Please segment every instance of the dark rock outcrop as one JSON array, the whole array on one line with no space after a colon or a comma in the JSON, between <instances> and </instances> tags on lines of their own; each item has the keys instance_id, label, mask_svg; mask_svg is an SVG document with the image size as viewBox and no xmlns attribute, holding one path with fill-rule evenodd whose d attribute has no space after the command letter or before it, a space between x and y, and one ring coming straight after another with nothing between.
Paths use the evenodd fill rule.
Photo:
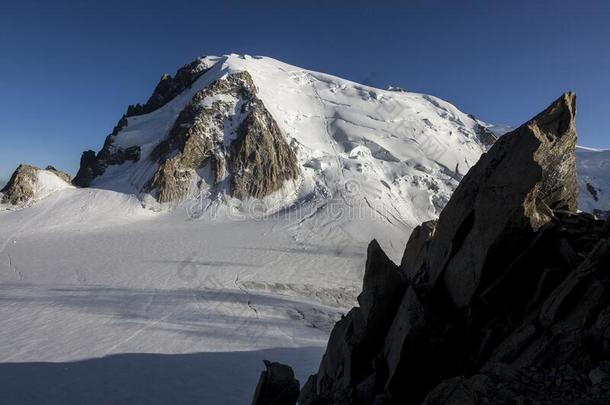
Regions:
<instances>
[{"instance_id":1,"label":"dark rock outcrop","mask_svg":"<svg viewBox=\"0 0 610 405\"><path fill-rule=\"evenodd\" d=\"M362 292L358 297L359 307L354 308L335 325L330 337L328 347L321 364L318 374L307 381L304 391L323 392L329 403L368 403L374 394L376 384L374 359L379 346L383 344L383 340L406 288L406 284L401 277L397 267L386 255L374 239L369 245ZM311 403L316 403L313 399Z\"/></svg>"},{"instance_id":2,"label":"dark rock outcrop","mask_svg":"<svg viewBox=\"0 0 610 405\"><path fill-rule=\"evenodd\" d=\"M95 151L91 150L87 150L81 155L79 171L73 180L73 184L80 187L88 187L93 179L98 176L102 174L104 170L100 166L97 160Z\"/></svg>"},{"instance_id":3,"label":"dark rock outcrop","mask_svg":"<svg viewBox=\"0 0 610 405\"><path fill-rule=\"evenodd\" d=\"M73 181L73 184L80 187L88 187L95 178L103 174L109 165L119 165L128 161L137 162L140 158L140 146L134 146L124 149L113 146L113 139L111 134L106 140L103 148L97 154L91 149L82 153L79 170Z\"/></svg>"},{"instance_id":4,"label":"dark rock outcrop","mask_svg":"<svg viewBox=\"0 0 610 405\"><path fill-rule=\"evenodd\" d=\"M502 363L489 366L479 373L468 378L461 376L452 378L441 383L425 398L424 405L449 405L462 404L466 405L489 404L536 404L545 405L568 404L595 405L607 404L610 390L610 363L604 362L587 374L582 373L569 366L547 369L532 367L515 368Z\"/></svg>"},{"instance_id":5,"label":"dark rock outcrop","mask_svg":"<svg viewBox=\"0 0 610 405\"><path fill-rule=\"evenodd\" d=\"M262 372L253 398L252 405L296 405L299 395L300 383L295 378L293 370L289 366L278 363L265 360L264 362L266 370Z\"/></svg>"},{"instance_id":6,"label":"dark rock outcrop","mask_svg":"<svg viewBox=\"0 0 610 405\"><path fill-rule=\"evenodd\" d=\"M408 404L425 402L431 404L525 403L539 400L546 394L556 403L610 403L605 371L610 355L610 225L589 214L576 212L577 193L575 163L575 95L566 93L540 114L516 130L500 138L463 179L437 221L428 222L415 229L407 244L399 271L401 283L381 258L383 252L370 248L366 274L376 274L374 285L384 286L384 294L368 294L371 289L365 278L363 294L371 299L359 300L360 307L352 309L334 328L318 373L309 379L301 394L300 404ZM552 388L544 384L554 378L558 381Z\"/></svg>"},{"instance_id":7,"label":"dark rock outcrop","mask_svg":"<svg viewBox=\"0 0 610 405\"><path fill-rule=\"evenodd\" d=\"M491 131L483 125L477 124L475 128L475 131L479 140L484 146L489 147L497 141L498 137Z\"/></svg>"}]
</instances>

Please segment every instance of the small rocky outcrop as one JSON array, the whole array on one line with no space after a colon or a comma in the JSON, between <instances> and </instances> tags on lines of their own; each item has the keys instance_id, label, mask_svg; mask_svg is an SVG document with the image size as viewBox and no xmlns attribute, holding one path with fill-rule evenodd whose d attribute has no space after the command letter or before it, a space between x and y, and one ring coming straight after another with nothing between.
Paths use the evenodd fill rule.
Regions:
<instances>
[{"instance_id":1,"label":"small rocky outcrop","mask_svg":"<svg viewBox=\"0 0 610 405\"><path fill-rule=\"evenodd\" d=\"M475 127L475 131L480 142L486 147L490 147L497 141L498 137L494 133L484 126L478 123Z\"/></svg>"},{"instance_id":2,"label":"small rocky outcrop","mask_svg":"<svg viewBox=\"0 0 610 405\"><path fill-rule=\"evenodd\" d=\"M49 165L44 169L51 172L63 180L67 183L71 183L72 179L70 175L68 173L61 171L50 165Z\"/></svg>"},{"instance_id":3,"label":"small rocky outcrop","mask_svg":"<svg viewBox=\"0 0 610 405\"><path fill-rule=\"evenodd\" d=\"M353 309L334 327L318 373L309 379L300 396L300 404L418 404L543 403L565 404L580 403L610 403L607 370L610 352L610 225L589 214L576 212L577 190L575 164L575 95L566 93L543 112L513 132L500 138L463 179L437 221L426 222L414 230L407 244L400 267L392 267L376 244L370 245L363 291L359 300L360 307Z\"/></svg>"},{"instance_id":4,"label":"small rocky outcrop","mask_svg":"<svg viewBox=\"0 0 610 405\"><path fill-rule=\"evenodd\" d=\"M2 193L1 202L5 204L9 204L17 206L24 206L34 198L36 193L39 172L46 170L70 185L70 175L56 169L52 166L47 166L45 170L26 164L20 164L12 175L9 181L0 192Z\"/></svg>"},{"instance_id":5,"label":"small rocky outcrop","mask_svg":"<svg viewBox=\"0 0 610 405\"><path fill-rule=\"evenodd\" d=\"M262 372L252 401L252 405L296 405L299 395L300 383L295 378L294 373L291 367L275 362L270 362L266 360L264 362L266 370Z\"/></svg>"},{"instance_id":6,"label":"small rocky outcrop","mask_svg":"<svg viewBox=\"0 0 610 405\"><path fill-rule=\"evenodd\" d=\"M28 202L34 195L34 182L35 184L38 169L32 166L21 163L12 175L9 181L1 191L2 195L2 203L6 203L14 205L22 205Z\"/></svg>"}]
</instances>

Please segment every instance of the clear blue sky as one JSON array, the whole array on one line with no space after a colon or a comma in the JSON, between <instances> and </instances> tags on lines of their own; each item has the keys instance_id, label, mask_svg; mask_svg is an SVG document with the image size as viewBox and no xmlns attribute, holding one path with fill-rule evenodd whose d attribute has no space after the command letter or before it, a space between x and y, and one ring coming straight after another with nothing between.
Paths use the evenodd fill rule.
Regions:
<instances>
[{"instance_id":1,"label":"clear blue sky","mask_svg":"<svg viewBox=\"0 0 610 405\"><path fill-rule=\"evenodd\" d=\"M20 161L42 166L52 164L75 174L82 150L98 149L129 103L145 102L163 72L172 72L197 56L232 53L270 56L296 65L380 87L394 85L439 96L486 121L514 125L523 122L567 89L578 94L580 144L610 149L610 1L564 0L545 1L445 0L380 1L277 1L273 0L159 1L54 1L2 0L0 7L0 178L7 178Z\"/></svg>"}]
</instances>

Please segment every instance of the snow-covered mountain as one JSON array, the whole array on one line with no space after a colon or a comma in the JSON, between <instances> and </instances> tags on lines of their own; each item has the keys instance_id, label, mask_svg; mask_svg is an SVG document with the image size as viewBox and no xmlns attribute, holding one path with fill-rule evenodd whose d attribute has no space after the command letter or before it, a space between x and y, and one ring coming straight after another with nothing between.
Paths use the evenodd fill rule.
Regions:
<instances>
[{"instance_id":1,"label":"snow-covered mountain","mask_svg":"<svg viewBox=\"0 0 610 405\"><path fill-rule=\"evenodd\" d=\"M270 58L229 55L201 58L181 68L174 77L164 76L147 104L130 107L98 154L88 150L83 156L81 168L75 180L76 184L137 195L149 207L155 209L191 205L197 214L262 216L280 212L288 213L312 224L315 233L325 226L347 230L347 237L367 240L375 236L391 251L390 242L401 247L412 226L437 215L461 178L485 150L490 134L477 120L438 98L422 94L381 90L289 65ZM338 211L350 213L349 221L335 218ZM400 247L393 257L400 257Z\"/></svg>"},{"instance_id":2,"label":"snow-covered mountain","mask_svg":"<svg viewBox=\"0 0 610 405\"><path fill-rule=\"evenodd\" d=\"M579 208L584 211L593 213L601 217L606 217L610 211L610 150L601 150L582 147L578 147L576 153L578 177L579 177Z\"/></svg>"}]
</instances>

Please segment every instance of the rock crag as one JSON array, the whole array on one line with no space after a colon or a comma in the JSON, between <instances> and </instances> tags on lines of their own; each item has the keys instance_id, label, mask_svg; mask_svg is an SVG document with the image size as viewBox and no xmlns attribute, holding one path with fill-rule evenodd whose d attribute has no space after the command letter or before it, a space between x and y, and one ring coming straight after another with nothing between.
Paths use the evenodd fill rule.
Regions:
<instances>
[{"instance_id":1,"label":"rock crag","mask_svg":"<svg viewBox=\"0 0 610 405\"><path fill-rule=\"evenodd\" d=\"M325 404L421 404L538 403L543 404L608 403L610 399L608 366L610 357L610 225L589 214L576 212L577 190L575 159L575 94L566 93L529 122L499 139L463 179L437 221L430 221L416 228L409 239L400 267L391 263L374 241L369 247L367 265L359 307L354 308L334 327L318 373L310 377L300 394L301 405Z\"/></svg>"},{"instance_id":2,"label":"rock crag","mask_svg":"<svg viewBox=\"0 0 610 405\"><path fill-rule=\"evenodd\" d=\"M207 169L209 186L214 187L225 181L230 195L242 199L250 197L261 198L279 189L286 180L296 179L300 171L295 153L289 146L273 118L256 94L256 88L249 73L242 71L218 80L196 93L187 107L181 112L168 137L153 150L151 158L159 163L159 168L145 189L163 203L182 200L194 187L193 183L197 170Z\"/></svg>"},{"instance_id":3,"label":"rock crag","mask_svg":"<svg viewBox=\"0 0 610 405\"><path fill-rule=\"evenodd\" d=\"M17 168L6 185L0 192L2 194L0 202L17 206L23 206L27 204L32 200L40 196L39 194L47 192L51 189L56 189L65 187L69 187L71 179L69 174L58 170L52 166L47 166L45 170L26 164L20 164Z\"/></svg>"}]
</instances>

